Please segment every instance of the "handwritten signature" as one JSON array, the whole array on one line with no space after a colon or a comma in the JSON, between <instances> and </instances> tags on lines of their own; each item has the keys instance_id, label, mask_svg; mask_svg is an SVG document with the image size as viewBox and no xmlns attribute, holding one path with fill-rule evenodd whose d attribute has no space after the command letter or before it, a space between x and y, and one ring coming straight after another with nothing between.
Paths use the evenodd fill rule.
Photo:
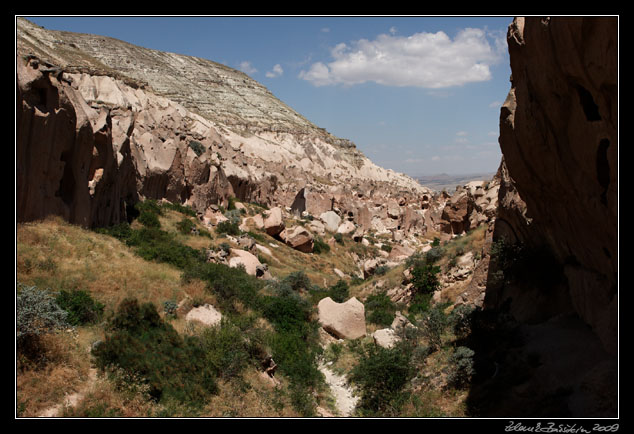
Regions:
<instances>
[{"instance_id":1,"label":"handwritten signature","mask_svg":"<svg viewBox=\"0 0 634 434\"><path fill-rule=\"evenodd\" d=\"M508 426L505 427L505 432L519 432L542 433L555 433L578 434L589 434L595 432L617 432L619 429L619 424L605 425L595 424L590 428L575 424L556 424L552 422L544 424L540 422L533 426L526 426L519 422L510 421Z\"/></svg>"}]
</instances>

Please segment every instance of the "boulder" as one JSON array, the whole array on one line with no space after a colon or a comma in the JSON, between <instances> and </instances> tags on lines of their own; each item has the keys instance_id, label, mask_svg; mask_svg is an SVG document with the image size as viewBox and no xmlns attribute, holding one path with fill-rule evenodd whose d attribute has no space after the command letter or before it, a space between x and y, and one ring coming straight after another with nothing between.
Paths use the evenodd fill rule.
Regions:
<instances>
[{"instance_id":1,"label":"boulder","mask_svg":"<svg viewBox=\"0 0 634 434\"><path fill-rule=\"evenodd\" d=\"M323 299L318 303L319 323L322 325L323 329L341 339L355 339L366 335L365 314L364 305L354 297L343 303L337 303L329 297Z\"/></svg>"},{"instance_id":2,"label":"boulder","mask_svg":"<svg viewBox=\"0 0 634 434\"><path fill-rule=\"evenodd\" d=\"M384 328L386 329L381 329L376 331L372 334L375 344L376 344L384 348L392 348L400 339L396 334L393 329L389 328Z\"/></svg>"},{"instance_id":3,"label":"boulder","mask_svg":"<svg viewBox=\"0 0 634 434\"><path fill-rule=\"evenodd\" d=\"M331 232L336 232L338 229L341 222L341 218L336 212L332 211L328 211L321 214L319 218L324 224L327 230Z\"/></svg>"},{"instance_id":4,"label":"boulder","mask_svg":"<svg viewBox=\"0 0 634 434\"><path fill-rule=\"evenodd\" d=\"M201 323L207 326L214 326L220 323L222 318L221 313L217 311L214 307L206 303L205 305L193 308L187 313L186 318L186 322L196 321Z\"/></svg>"},{"instance_id":5,"label":"boulder","mask_svg":"<svg viewBox=\"0 0 634 434\"><path fill-rule=\"evenodd\" d=\"M309 253L313 251L314 241L313 235L307 230L301 226L297 226L292 228L288 228L284 230L279 234L282 239L288 245L293 248L297 250L305 253Z\"/></svg>"},{"instance_id":6,"label":"boulder","mask_svg":"<svg viewBox=\"0 0 634 434\"><path fill-rule=\"evenodd\" d=\"M239 265L243 265L247 274L254 276L258 275L257 274L257 267L262 265L256 256L246 251L239 249L231 248L231 256L229 260L229 267L238 267Z\"/></svg>"},{"instance_id":7,"label":"boulder","mask_svg":"<svg viewBox=\"0 0 634 434\"><path fill-rule=\"evenodd\" d=\"M337 233L344 234L348 234L356 230L354 223L348 220L345 220L337 229Z\"/></svg>"},{"instance_id":8,"label":"boulder","mask_svg":"<svg viewBox=\"0 0 634 434\"><path fill-rule=\"evenodd\" d=\"M272 236L275 236L279 234L284 230L285 226L283 221L282 212L281 208L276 207L266 211L263 222L263 226L266 233Z\"/></svg>"},{"instance_id":9,"label":"boulder","mask_svg":"<svg viewBox=\"0 0 634 434\"><path fill-rule=\"evenodd\" d=\"M367 259L363 264L364 279L365 278L366 278L374 274L374 273L376 269L379 265L379 260L377 259Z\"/></svg>"},{"instance_id":10,"label":"boulder","mask_svg":"<svg viewBox=\"0 0 634 434\"><path fill-rule=\"evenodd\" d=\"M401 261L406 259L416 252L413 249L399 244L393 246L391 251L389 253L389 259L396 261Z\"/></svg>"}]
</instances>

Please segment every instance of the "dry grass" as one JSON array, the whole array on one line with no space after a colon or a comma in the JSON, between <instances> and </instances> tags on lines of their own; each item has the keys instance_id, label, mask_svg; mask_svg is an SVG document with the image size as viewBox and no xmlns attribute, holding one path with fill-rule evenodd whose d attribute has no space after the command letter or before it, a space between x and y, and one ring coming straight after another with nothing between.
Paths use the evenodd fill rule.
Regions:
<instances>
[{"instance_id":1,"label":"dry grass","mask_svg":"<svg viewBox=\"0 0 634 434\"><path fill-rule=\"evenodd\" d=\"M169 265L145 261L134 254L132 250L116 239L71 225L58 218L51 218L40 222L19 224L17 228L17 280L22 283L58 291L64 289L81 289L90 292L93 297L105 305L107 310L114 310L124 298L133 297L159 304L167 300L181 300L188 293L191 297L204 295L204 282L193 281L185 285L181 282L181 271Z\"/></svg>"},{"instance_id":2,"label":"dry grass","mask_svg":"<svg viewBox=\"0 0 634 434\"><path fill-rule=\"evenodd\" d=\"M219 382L219 393L212 398L210 403L203 412L202 416L211 417L253 417L264 418L273 417L277 418L290 417L301 417L293 408L285 391L288 385L284 378L276 376L277 384L265 374L254 369L245 371L241 380L234 380L227 382Z\"/></svg>"},{"instance_id":3,"label":"dry grass","mask_svg":"<svg viewBox=\"0 0 634 434\"><path fill-rule=\"evenodd\" d=\"M16 392L19 417L37 417L42 411L63 401L64 396L77 391L88 379L90 363L87 353L72 333L60 332L60 333L41 336L42 360L36 364L24 360L18 361L16 381L17 388Z\"/></svg>"}]
</instances>

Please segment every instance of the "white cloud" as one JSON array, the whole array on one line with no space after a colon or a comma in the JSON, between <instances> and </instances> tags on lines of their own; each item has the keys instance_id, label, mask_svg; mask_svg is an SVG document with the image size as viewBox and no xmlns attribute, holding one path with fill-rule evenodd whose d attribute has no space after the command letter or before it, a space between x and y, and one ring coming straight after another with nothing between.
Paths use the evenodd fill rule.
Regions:
<instances>
[{"instance_id":1,"label":"white cloud","mask_svg":"<svg viewBox=\"0 0 634 434\"><path fill-rule=\"evenodd\" d=\"M488 80L492 77L489 66L501 60L501 44L496 41L492 46L489 42L485 30L468 28L459 32L453 40L444 32L430 33L417 33L407 37L382 34L372 41L362 39L351 44L340 43L331 49L332 62L316 62L306 71L301 71L299 77L309 81L316 86L331 85L354 85L370 81L389 86L412 86L435 89L462 85L468 83Z\"/></svg>"},{"instance_id":2,"label":"white cloud","mask_svg":"<svg viewBox=\"0 0 634 434\"><path fill-rule=\"evenodd\" d=\"M276 64L271 71L266 72L266 77L270 78L274 78L278 77L282 75L284 71L280 64Z\"/></svg>"},{"instance_id":3,"label":"white cloud","mask_svg":"<svg viewBox=\"0 0 634 434\"><path fill-rule=\"evenodd\" d=\"M463 137L468 135L468 133L464 131L459 131L455 134L458 136L459 136Z\"/></svg>"},{"instance_id":4,"label":"white cloud","mask_svg":"<svg viewBox=\"0 0 634 434\"><path fill-rule=\"evenodd\" d=\"M499 134L499 132L497 131L490 131L486 134L489 136L493 137L497 137Z\"/></svg>"},{"instance_id":5,"label":"white cloud","mask_svg":"<svg viewBox=\"0 0 634 434\"><path fill-rule=\"evenodd\" d=\"M238 65L238 69L247 74L254 74L258 70L254 67L253 67L249 61L243 61Z\"/></svg>"},{"instance_id":6,"label":"white cloud","mask_svg":"<svg viewBox=\"0 0 634 434\"><path fill-rule=\"evenodd\" d=\"M325 27L321 29L321 32L325 33L329 33L330 32L330 28L326 27Z\"/></svg>"},{"instance_id":7,"label":"white cloud","mask_svg":"<svg viewBox=\"0 0 634 434\"><path fill-rule=\"evenodd\" d=\"M397 28L393 26L389 29L390 34L394 35L397 31Z\"/></svg>"},{"instance_id":8,"label":"white cloud","mask_svg":"<svg viewBox=\"0 0 634 434\"><path fill-rule=\"evenodd\" d=\"M491 108L499 108L501 107L503 103L499 101L494 101L489 104L490 109Z\"/></svg>"}]
</instances>

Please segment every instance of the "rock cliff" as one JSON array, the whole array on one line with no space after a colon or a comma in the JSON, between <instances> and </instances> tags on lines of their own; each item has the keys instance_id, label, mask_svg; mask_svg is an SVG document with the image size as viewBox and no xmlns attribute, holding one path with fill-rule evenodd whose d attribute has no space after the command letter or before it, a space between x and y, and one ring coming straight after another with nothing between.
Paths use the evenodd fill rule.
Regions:
<instances>
[{"instance_id":1,"label":"rock cliff","mask_svg":"<svg viewBox=\"0 0 634 434\"><path fill-rule=\"evenodd\" d=\"M616 356L618 349L618 223L618 87L618 18L570 17L540 18L515 18L509 27L507 38L512 72L511 89L501 110L499 142L504 156L499 172L500 184L494 241L499 248L490 266L485 303L488 308L509 313L520 325L520 342L534 364L524 373L529 379L518 380L504 397L502 407L527 415L547 414L586 416L616 416Z\"/></svg>"},{"instance_id":2,"label":"rock cliff","mask_svg":"<svg viewBox=\"0 0 634 434\"><path fill-rule=\"evenodd\" d=\"M106 225L125 220L131 205L141 198L166 199L188 204L203 214L211 204L225 203L231 195L244 201L290 206L301 189L305 189L306 211L316 214L329 210L352 196L414 199L431 192L407 176L376 166L348 140L335 137L311 123L276 98L263 86L240 72L208 60L147 49L106 37L46 30L18 17L17 22L17 220L31 220L55 213L84 226Z\"/></svg>"}]
</instances>

